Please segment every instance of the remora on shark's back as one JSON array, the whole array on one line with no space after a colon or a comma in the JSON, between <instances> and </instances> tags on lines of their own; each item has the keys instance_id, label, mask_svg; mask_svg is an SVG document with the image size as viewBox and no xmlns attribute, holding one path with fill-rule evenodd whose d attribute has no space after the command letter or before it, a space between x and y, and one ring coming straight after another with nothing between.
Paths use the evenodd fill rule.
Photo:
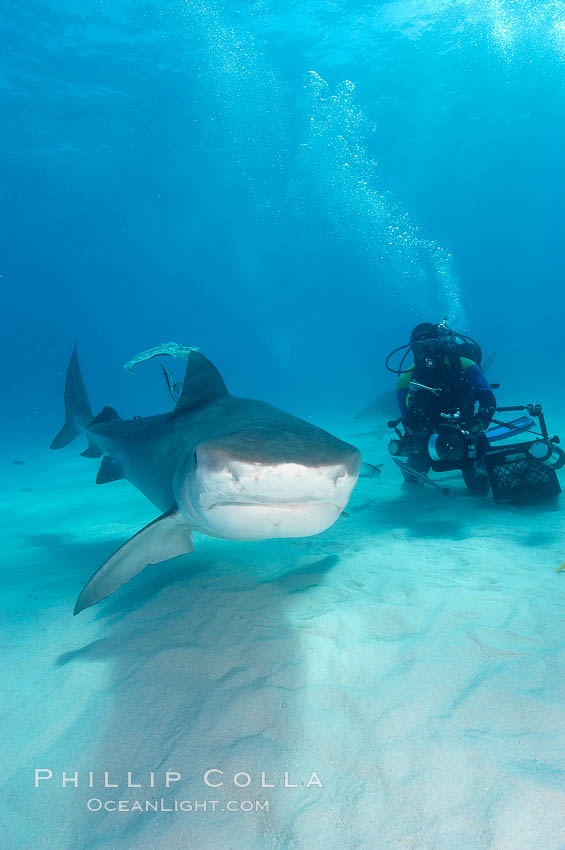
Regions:
<instances>
[{"instance_id":1,"label":"remora on shark's back","mask_svg":"<svg viewBox=\"0 0 565 850\"><path fill-rule=\"evenodd\" d=\"M164 513L125 543L101 566L81 592L75 608L75 614L108 596L145 567L193 551L192 530L225 539L244 540L307 536L319 533L333 524L344 508L360 473L361 461L359 450L317 427L260 401L230 395L219 372L201 353L190 351L181 397L172 413L123 421L114 409L106 406L94 419L82 377L75 346L68 368L65 387L66 422L50 447L63 448L84 431L89 445L83 456L103 457L96 483L105 483L125 477Z\"/></svg>"}]
</instances>

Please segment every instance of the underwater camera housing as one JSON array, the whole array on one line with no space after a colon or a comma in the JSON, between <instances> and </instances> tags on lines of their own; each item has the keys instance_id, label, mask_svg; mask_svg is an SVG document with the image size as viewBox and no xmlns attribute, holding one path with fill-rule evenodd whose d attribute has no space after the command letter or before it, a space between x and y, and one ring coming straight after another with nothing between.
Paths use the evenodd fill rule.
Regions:
<instances>
[{"instance_id":1,"label":"underwater camera housing","mask_svg":"<svg viewBox=\"0 0 565 850\"><path fill-rule=\"evenodd\" d=\"M469 451L470 443L463 431L455 429L450 429L443 431L441 430L433 433L429 438L427 446L427 451L430 458L434 463L451 462L456 463L462 461Z\"/></svg>"},{"instance_id":2,"label":"underwater camera housing","mask_svg":"<svg viewBox=\"0 0 565 850\"><path fill-rule=\"evenodd\" d=\"M542 407L538 404L518 406L497 408L498 412L526 411L529 415L507 422L494 421L494 426L477 434L467 431L457 420L457 416L447 417L447 423L429 431L402 433L398 427L400 420L391 421L388 425L396 430L396 436L389 443L389 452L394 457L424 454L428 457L431 468L437 472L461 469L468 484L469 472L479 459L483 461L495 503L534 504L557 496L562 491L556 472L565 465L565 453L559 446L559 436L549 437ZM534 439L495 445L499 440L510 440L525 432L534 433ZM538 419L539 431L531 432Z\"/></svg>"},{"instance_id":3,"label":"underwater camera housing","mask_svg":"<svg viewBox=\"0 0 565 850\"><path fill-rule=\"evenodd\" d=\"M476 457L475 437L468 432L457 426L439 427L431 433L421 432L400 433L397 427L398 421L388 424L395 427L397 436L390 440L388 448L391 455L396 457L426 454L432 467L437 472L461 468L466 461Z\"/></svg>"}]
</instances>

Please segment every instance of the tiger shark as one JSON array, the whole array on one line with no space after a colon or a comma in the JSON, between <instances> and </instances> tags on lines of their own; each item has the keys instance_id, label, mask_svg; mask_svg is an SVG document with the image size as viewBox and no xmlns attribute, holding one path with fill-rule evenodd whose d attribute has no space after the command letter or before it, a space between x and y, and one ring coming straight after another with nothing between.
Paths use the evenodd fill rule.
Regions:
<instances>
[{"instance_id":1,"label":"tiger shark","mask_svg":"<svg viewBox=\"0 0 565 850\"><path fill-rule=\"evenodd\" d=\"M361 461L359 450L318 427L260 401L230 395L217 368L197 350L190 351L180 398L172 412L124 421L112 407L106 407L94 418L82 376L75 345L68 367L65 385L65 424L50 446L62 449L83 432L89 441L83 456L102 458L96 481L101 484L126 478L160 510L162 514L119 547L100 567L81 592L74 610L75 614L103 600L146 567L194 551L193 531L228 540L255 540L316 535L331 526L342 513L359 476Z\"/></svg>"}]
</instances>

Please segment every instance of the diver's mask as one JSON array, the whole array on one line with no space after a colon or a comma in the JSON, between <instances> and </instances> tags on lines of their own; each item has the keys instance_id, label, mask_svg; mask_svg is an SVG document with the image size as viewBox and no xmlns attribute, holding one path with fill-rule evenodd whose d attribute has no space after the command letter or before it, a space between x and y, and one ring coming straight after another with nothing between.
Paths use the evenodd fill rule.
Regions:
<instances>
[{"instance_id":1,"label":"diver's mask","mask_svg":"<svg viewBox=\"0 0 565 850\"><path fill-rule=\"evenodd\" d=\"M425 367L432 369L442 364L446 356L452 355L459 356L463 355L469 357L480 365L482 354L479 344L472 337L452 330L444 319L439 325L428 323L422 323L414 328L411 334L409 342L392 350L385 360L385 367L398 376L410 373L412 368L403 368L408 356L412 354L416 363ZM395 368L390 365L392 357L403 351L399 365Z\"/></svg>"},{"instance_id":2,"label":"diver's mask","mask_svg":"<svg viewBox=\"0 0 565 850\"><path fill-rule=\"evenodd\" d=\"M416 358L424 360L431 358L435 360L441 356L443 345L442 341L438 338L429 338L425 339L417 340L412 343L412 350Z\"/></svg>"}]
</instances>

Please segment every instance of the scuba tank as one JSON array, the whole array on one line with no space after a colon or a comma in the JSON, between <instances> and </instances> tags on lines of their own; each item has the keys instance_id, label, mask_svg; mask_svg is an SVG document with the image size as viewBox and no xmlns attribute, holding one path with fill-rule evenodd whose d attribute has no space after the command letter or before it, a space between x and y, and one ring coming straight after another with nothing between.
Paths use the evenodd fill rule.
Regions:
<instances>
[{"instance_id":1,"label":"scuba tank","mask_svg":"<svg viewBox=\"0 0 565 850\"><path fill-rule=\"evenodd\" d=\"M439 337L448 351L452 351L457 357L463 357L473 361L479 366L481 366L482 358L482 349L476 340L469 336L455 332L448 327L445 320L438 325Z\"/></svg>"}]
</instances>

